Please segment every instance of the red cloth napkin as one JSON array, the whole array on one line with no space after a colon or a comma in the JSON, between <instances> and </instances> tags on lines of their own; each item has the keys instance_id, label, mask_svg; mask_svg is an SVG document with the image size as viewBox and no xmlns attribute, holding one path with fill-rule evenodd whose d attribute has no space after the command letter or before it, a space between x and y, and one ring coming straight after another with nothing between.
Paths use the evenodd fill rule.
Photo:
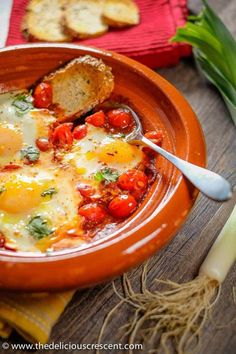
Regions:
<instances>
[{"instance_id":1,"label":"red cloth napkin","mask_svg":"<svg viewBox=\"0 0 236 354\"><path fill-rule=\"evenodd\" d=\"M185 24L187 13L188 15L186 0L136 0L141 13L141 23L137 26L117 30L113 29L103 36L96 38L78 41L74 42L82 44L115 51L133 58L145 64L150 67L154 68L178 64L181 56L187 56L191 54L191 50L190 46L183 44L173 44L169 43L169 39L175 34L176 28ZM22 35L20 29L22 20L28 0L14 0L10 21L9 32L6 45L10 45L26 43L26 41Z\"/></svg>"}]
</instances>

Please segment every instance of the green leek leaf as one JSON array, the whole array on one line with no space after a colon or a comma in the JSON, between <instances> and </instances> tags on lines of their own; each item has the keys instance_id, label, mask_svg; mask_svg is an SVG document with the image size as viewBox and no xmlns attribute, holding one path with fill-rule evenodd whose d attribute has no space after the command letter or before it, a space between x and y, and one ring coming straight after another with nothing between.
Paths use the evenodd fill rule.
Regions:
<instances>
[{"instance_id":1,"label":"green leek leaf","mask_svg":"<svg viewBox=\"0 0 236 354\"><path fill-rule=\"evenodd\" d=\"M218 88L225 102L235 123L236 121L236 42L231 34L219 17L214 12L208 4L206 0L203 0L204 7L201 13L196 16L190 16L184 28L178 28L176 34L171 40L175 42L185 42L191 44L194 48L194 55L201 71L208 80Z\"/></svg>"},{"instance_id":2,"label":"green leek leaf","mask_svg":"<svg viewBox=\"0 0 236 354\"><path fill-rule=\"evenodd\" d=\"M230 32L221 20L214 12L205 0L203 0L204 5L206 10L205 11L205 16L204 16L210 27L211 27L215 34L218 39L218 41L222 43L223 45L222 44L223 57L227 64L230 70L232 77L232 82L235 87L236 85L236 42Z\"/></svg>"}]
</instances>

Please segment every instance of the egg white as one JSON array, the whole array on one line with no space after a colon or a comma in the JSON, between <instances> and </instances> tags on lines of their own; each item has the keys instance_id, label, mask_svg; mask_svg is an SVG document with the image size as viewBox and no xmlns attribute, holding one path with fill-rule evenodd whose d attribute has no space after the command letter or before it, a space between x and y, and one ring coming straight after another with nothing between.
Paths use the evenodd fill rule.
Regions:
<instances>
[{"instance_id":1,"label":"egg white","mask_svg":"<svg viewBox=\"0 0 236 354\"><path fill-rule=\"evenodd\" d=\"M65 175L64 171L57 168L46 171L41 170L37 167L25 169L19 174L15 175L9 174L0 180L10 187L12 183L16 189L16 179L20 183L28 182L28 188L32 188L32 198L35 197L34 191L38 188L38 192L40 201L36 197L36 206L32 205L32 200L30 200L29 210L25 210L26 208L24 203L24 211L21 212L21 191L11 191L15 194L12 199L13 203L18 203L19 210L13 204L12 208L14 212L2 210L3 204L0 197L0 229L11 244L15 244L17 248L23 251L38 251L37 241L28 231L27 226L31 218L39 215L44 219L48 221L51 229L56 230L68 224L73 224L74 221L78 219L78 204L80 200L79 194L76 190L75 181L71 175ZM55 188L56 192L52 197L48 196L44 197L41 196L42 191L48 190L50 188ZM25 187L23 184L20 189ZM27 198L30 198L30 192Z\"/></svg>"},{"instance_id":2,"label":"egg white","mask_svg":"<svg viewBox=\"0 0 236 354\"><path fill-rule=\"evenodd\" d=\"M41 153L40 159L35 165L29 166L22 164L22 168L14 172L8 172L0 173L0 188L6 186L6 191L0 192L0 230L11 244L15 245L17 250L26 251L38 251L40 242L30 235L27 226L32 217L40 215L43 219L48 220L51 229L56 230L80 221L78 214L78 206L82 198L76 188L76 183L83 182L92 185L99 192L99 182L95 182L95 174L103 168L108 167L115 170L120 174L130 169L137 167L142 160L144 155L140 148L126 143L124 139L110 134L104 129L87 124L88 132L82 140L74 140L71 150L62 152L62 161L57 162L53 160L53 149L47 153ZM5 135L2 143L8 144L9 150L7 154L1 153L1 136L0 137L0 167L10 162L16 163L21 162L20 149L29 146L36 146L36 138L47 137L49 128L56 118L47 110L33 109L21 116L17 115L16 109L12 103L19 92L12 92L0 95L0 131L9 133L9 141ZM41 196L42 192L51 188L55 188L56 192L51 198ZM9 194L8 205L4 199L4 192ZM15 144L15 151L11 151L11 144ZM14 133L17 140L14 141ZM50 237L46 238L45 244Z\"/></svg>"},{"instance_id":3,"label":"egg white","mask_svg":"<svg viewBox=\"0 0 236 354\"><path fill-rule=\"evenodd\" d=\"M16 109L13 104L16 95L20 93L19 91L9 93L1 94L0 97L0 130L5 134L3 143L7 143L11 149L11 144L16 144L18 148L15 149L13 154L1 154L1 136L0 139L0 166L6 165L10 162L16 163L20 161L20 150L25 147L30 146L35 146L36 139L40 137L47 137L48 133L49 126L56 120L47 110L41 110L33 109L21 116L17 115ZM18 141L22 141L22 144L18 144ZM9 139L7 139L7 134L9 134Z\"/></svg>"},{"instance_id":4,"label":"egg white","mask_svg":"<svg viewBox=\"0 0 236 354\"><path fill-rule=\"evenodd\" d=\"M107 133L103 128L95 127L93 125L87 124L88 131L86 136L83 139L75 141L71 151L64 156L64 161L69 163L76 167L77 173L85 177L89 177L93 178L95 173L106 167L117 170L119 174L123 173L129 169L136 167L142 160L144 155L139 147L133 147L122 139ZM118 156L120 152L119 149L119 144L122 144L122 149L125 148L126 149L125 153L128 155L124 159L124 161L115 161L115 158L110 161L105 161L101 159L101 155L105 155L107 153L103 153L106 146L110 147L110 144L117 144ZM129 152L130 149L134 149L134 153L131 155ZM109 147L107 152L109 153Z\"/></svg>"}]
</instances>

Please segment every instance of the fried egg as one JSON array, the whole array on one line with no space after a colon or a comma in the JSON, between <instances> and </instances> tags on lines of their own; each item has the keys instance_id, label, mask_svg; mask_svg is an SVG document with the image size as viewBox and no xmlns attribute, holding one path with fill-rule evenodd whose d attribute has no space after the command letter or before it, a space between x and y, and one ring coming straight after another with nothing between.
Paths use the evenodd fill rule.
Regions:
<instances>
[{"instance_id":1,"label":"fried egg","mask_svg":"<svg viewBox=\"0 0 236 354\"><path fill-rule=\"evenodd\" d=\"M78 207L83 199L77 189L78 183L84 183L93 187L99 197L101 183L95 179L96 173L105 168L110 168L116 170L118 175L130 169L137 167L144 157L141 147L129 144L122 137L109 133L103 128L87 124L87 135L81 140L74 140L70 150L59 150L60 159L55 158L53 149L47 152L40 152L40 158L35 164L29 165L22 163L20 150L28 146L36 146L36 139L47 137L51 125L55 122L55 118L49 111L42 109L35 109L31 105L23 114L19 114L14 104L18 91L0 95L0 167L10 163L21 163L21 169L13 171L0 172L0 231L13 248L26 252L45 251L51 247L64 247L63 244L79 245L83 239L82 217L78 215ZM42 239L37 231L39 223L45 232ZM68 230L76 235L66 238L65 234Z\"/></svg>"},{"instance_id":2,"label":"fried egg","mask_svg":"<svg viewBox=\"0 0 236 354\"><path fill-rule=\"evenodd\" d=\"M140 147L128 143L123 139L119 137L110 135L102 128L94 127L93 125L87 124L88 130L86 137L80 140L75 141L71 151L64 156L64 161L74 165L77 173L85 177L91 177L98 171L106 167L108 167L117 170L120 174L128 170L137 166L143 159L144 155Z\"/></svg>"},{"instance_id":3,"label":"fried egg","mask_svg":"<svg viewBox=\"0 0 236 354\"><path fill-rule=\"evenodd\" d=\"M10 242L16 245L16 248L25 251L37 251L40 247L43 251L48 247L47 238L41 241L34 237L29 231L29 224L32 219L39 216L48 223L47 225L50 230L54 231L67 225L72 225L76 222L79 223L79 217L77 211L80 198L78 192L76 192L76 185L72 175L69 174L65 175L64 171L54 167L47 171L44 171L39 168L33 167L25 167L21 173L14 174L10 173L3 173L0 177L1 184L0 187L0 226L1 231Z\"/></svg>"},{"instance_id":4,"label":"fried egg","mask_svg":"<svg viewBox=\"0 0 236 354\"><path fill-rule=\"evenodd\" d=\"M19 115L17 109L14 105L14 101L19 93L19 91L15 92L0 94L0 167L11 162L17 163L20 159L20 150L25 147L30 146L35 146L36 139L40 137L47 137L49 126L56 120L50 113L45 110L39 110L32 108L23 115Z\"/></svg>"}]
</instances>

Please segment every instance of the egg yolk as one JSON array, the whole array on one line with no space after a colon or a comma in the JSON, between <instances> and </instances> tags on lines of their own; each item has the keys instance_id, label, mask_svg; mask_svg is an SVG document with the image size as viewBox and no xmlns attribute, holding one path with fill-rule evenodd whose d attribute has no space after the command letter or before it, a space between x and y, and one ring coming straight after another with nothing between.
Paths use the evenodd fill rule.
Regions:
<instances>
[{"instance_id":1,"label":"egg yolk","mask_svg":"<svg viewBox=\"0 0 236 354\"><path fill-rule=\"evenodd\" d=\"M22 148L23 142L23 138L21 133L13 129L8 127L4 127L0 126L0 156L12 156L16 153Z\"/></svg>"},{"instance_id":2,"label":"egg yolk","mask_svg":"<svg viewBox=\"0 0 236 354\"><path fill-rule=\"evenodd\" d=\"M108 163L106 164L113 163L126 163L136 159L139 155L141 160L142 156L142 153L139 148L133 145L131 145L121 140L117 140L106 144L99 150L98 155L99 159L103 162Z\"/></svg>"},{"instance_id":3,"label":"egg yolk","mask_svg":"<svg viewBox=\"0 0 236 354\"><path fill-rule=\"evenodd\" d=\"M42 198L41 194L45 189L44 185L38 182L33 179L23 180L17 179L16 177L7 181L4 185L4 189L0 195L0 209L8 213L12 214L23 213L28 211L40 204L42 202Z\"/></svg>"}]
</instances>

